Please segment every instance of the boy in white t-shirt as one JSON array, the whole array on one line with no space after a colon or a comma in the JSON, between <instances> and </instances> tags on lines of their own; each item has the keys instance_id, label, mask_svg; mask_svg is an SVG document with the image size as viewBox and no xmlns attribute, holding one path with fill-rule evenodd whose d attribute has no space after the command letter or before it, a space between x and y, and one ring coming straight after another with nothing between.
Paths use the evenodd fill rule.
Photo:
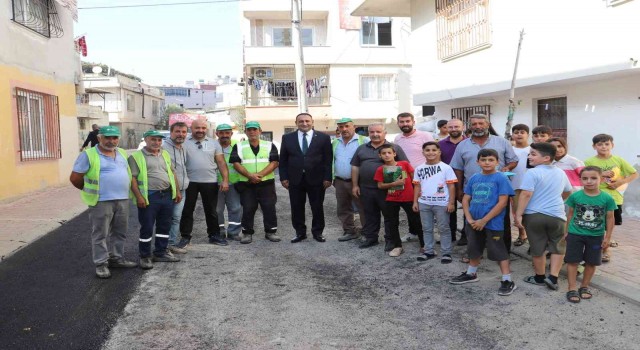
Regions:
<instances>
[{"instance_id":1,"label":"boy in white t-shirt","mask_svg":"<svg viewBox=\"0 0 640 350\"><path fill-rule=\"evenodd\" d=\"M457 178L452 168L441 160L441 152L439 143L431 141L423 144L422 149L427 162L417 167L414 173L414 191L413 210L420 213L425 241L425 253L418 258L419 262L429 260L437 256L434 249L435 240L433 232L435 218L440 234L442 254L441 263L446 264L452 262L451 251L452 253L451 235L442 233L450 232L449 223L449 216L456 208L455 185Z\"/></svg>"},{"instance_id":2,"label":"boy in white t-shirt","mask_svg":"<svg viewBox=\"0 0 640 350\"><path fill-rule=\"evenodd\" d=\"M516 142L513 149L519 160L517 166L511 171L515 174L511 179L512 186L515 191L515 195L512 199L512 209L513 213L517 212L518 201L521 190L519 189L523 178L527 170L527 162L530 149L529 142L529 127L524 124L518 124L512 127L512 139ZM519 235L516 241L513 242L514 246L520 246L528 241L526 232L524 228L518 228Z\"/></svg>"}]
</instances>

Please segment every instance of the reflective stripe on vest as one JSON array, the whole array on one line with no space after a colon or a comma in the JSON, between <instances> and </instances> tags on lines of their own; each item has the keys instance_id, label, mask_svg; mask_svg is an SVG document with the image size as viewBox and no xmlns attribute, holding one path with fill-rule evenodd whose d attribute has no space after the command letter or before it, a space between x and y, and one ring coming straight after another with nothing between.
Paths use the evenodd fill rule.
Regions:
<instances>
[{"instance_id":1,"label":"reflective stripe on vest","mask_svg":"<svg viewBox=\"0 0 640 350\"><path fill-rule=\"evenodd\" d=\"M229 175L229 183L232 184L238 182L238 173L235 169L231 163L229 163L230 155L231 152L224 154L224 157L227 164ZM218 182L219 183L223 182L222 181L222 177L220 172L218 168L217 174ZM237 140L231 140L230 147L229 145L230 149L234 148L232 147L237 144Z\"/></svg>"},{"instance_id":2,"label":"reflective stripe on vest","mask_svg":"<svg viewBox=\"0 0 640 350\"><path fill-rule=\"evenodd\" d=\"M337 138L332 141L332 152L333 156L332 171L332 179L335 178L335 156L338 145L341 141L341 140ZM365 143L366 136L363 136L358 134L357 137L358 142L357 140L359 146Z\"/></svg>"},{"instance_id":3,"label":"reflective stripe on vest","mask_svg":"<svg viewBox=\"0 0 640 350\"><path fill-rule=\"evenodd\" d=\"M81 194L81 198L86 205L90 206L95 206L99 200L99 192L100 184L99 186L100 170L100 154L95 146L84 151L88 158L90 166L88 171L84 176L84 185ZM118 153L124 158L126 163L127 158L127 154L125 150L120 148L117 148ZM127 169L130 182L132 175L127 162Z\"/></svg>"},{"instance_id":4,"label":"reflective stripe on vest","mask_svg":"<svg viewBox=\"0 0 640 350\"><path fill-rule=\"evenodd\" d=\"M272 142L261 140L259 146L259 151L257 155L254 154L251 148L249 141L244 141L237 144L239 157L242 161L242 166L250 173L258 173L267 167L270 163L269 158L269 154L272 148ZM270 180L275 178L273 170L272 172L262 178L262 181ZM248 181L248 179L241 174L238 174L239 181Z\"/></svg>"},{"instance_id":5,"label":"reflective stripe on vest","mask_svg":"<svg viewBox=\"0 0 640 350\"><path fill-rule=\"evenodd\" d=\"M140 192L144 198L147 205L149 204L148 195L148 178L146 160L142 150L140 150L133 153L132 155L137 165L139 170L139 174L136 178L138 186ZM163 149L161 154L165 162L170 183L172 191L172 199L175 199L176 195L176 187L175 178L173 173L171 169L171 161L169 153ZM132 198L135 204L136 201L135 197Z\"/></svg>"}]
</instances>

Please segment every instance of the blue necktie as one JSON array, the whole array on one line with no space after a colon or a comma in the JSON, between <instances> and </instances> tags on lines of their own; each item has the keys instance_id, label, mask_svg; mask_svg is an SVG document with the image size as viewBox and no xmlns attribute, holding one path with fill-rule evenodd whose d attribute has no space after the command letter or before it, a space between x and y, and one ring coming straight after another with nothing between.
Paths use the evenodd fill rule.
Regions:
<instances>
[{"instance_id":1,"label":"blue necktie","mask_svg":"<svg viewBox=\"0 0 640 350\"><path fill-rule=\"evenodd\" d=\"M302 153L305 154L307 153L308 148L307 133L303 133L302 146Z\"/></svg>"}]
</instances>

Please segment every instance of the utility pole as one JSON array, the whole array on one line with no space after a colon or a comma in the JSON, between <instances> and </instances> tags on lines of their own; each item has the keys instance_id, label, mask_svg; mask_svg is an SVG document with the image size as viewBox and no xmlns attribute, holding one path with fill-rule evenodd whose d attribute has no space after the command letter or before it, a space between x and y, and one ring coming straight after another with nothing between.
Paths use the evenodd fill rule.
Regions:
<instances>
[{"instance_id":1,"label":"utility pole","mask_svg":"<svg viewBox=\"0 0 640 350\"><path fill-rule=\"evenodd\" d=\"M511 85L509 101L509 107L506 125L505 136L508 139L511 135L511 130L513 119L514 114L516 109L515 96L515 85L518 66L521 48L522 43L524 35L524 28L520 32L520 36L518 45L516 58L512 80Z\"/></svg>"},{"instance_id":2,"label":"utility pole","mask_svg":"<svg viewBox=\"0 0 640 350\"><path fill-rule=\"evenodd\" d=\"M308 111L306 88L305 68L304 64L301 28L301 11L300 0L292 0L292 45L297 52L295 64L296 78L297 93L299 113L307 113Z\"/></svg>"}]
</instances>

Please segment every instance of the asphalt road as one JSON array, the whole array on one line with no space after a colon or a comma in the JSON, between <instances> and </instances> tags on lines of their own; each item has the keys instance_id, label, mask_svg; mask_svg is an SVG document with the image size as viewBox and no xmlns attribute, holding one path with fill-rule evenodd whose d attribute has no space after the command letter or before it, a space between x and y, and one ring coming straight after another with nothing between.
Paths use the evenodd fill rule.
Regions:
<instances>
[{"instance_id":1,"label":"asphalt road","mask_svg":"<svg viewBox=\"0 0 640 350\"><path fill-rule=\"evenodd\" d=\"M251 245L234 243L225 248L207 244L202 211L198 209L193 243L181 262L172 264L156 264L153 270L116 271L112 280L100 281L94 278L88 253L88 240L80 237L87 218L82 216L0 264L0 283L20 283L11 287L2 302L1 315L16 315L8 320L3 316L1 344L15 345L8 348L27 348L182 349L514 349L636 349L640 339L640 308L596 289L592 300L575 305L565 302L566 279L561 280L562 291L553 292L543 287L526 285L521 279L531 272L531 262L515 257L512 261L513 276L519 286L512 296L497 296L499 269L493 264L484 260L479 272L480 282L459 286L450 285L446 280L466 269L458 260L463 250L456 247L453 264L443 265L437 260L417 262L418 243L405 243L406 253L396 259L384 255L383 245L363 250L357 248L357 242L337 242L341 232L335 213L334 191L329 190L325 202L327 243L310 240L297 244L287 242L293 235L289 215L289 203L286 191L278 187L278 206L280 243L267 242L262 235L256 234ZM137 223L132 222L131 233L137 229Z\"/></svg>"}]
</instances>

